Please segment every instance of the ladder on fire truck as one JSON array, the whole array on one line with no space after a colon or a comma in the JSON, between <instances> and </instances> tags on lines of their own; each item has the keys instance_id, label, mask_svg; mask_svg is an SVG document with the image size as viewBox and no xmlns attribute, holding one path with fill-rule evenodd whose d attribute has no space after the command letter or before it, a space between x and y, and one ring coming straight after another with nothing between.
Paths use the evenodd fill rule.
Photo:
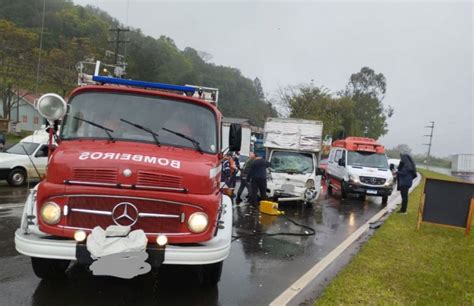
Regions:
<instances>
[{"instance_id":1,"label":"ladder on fire truck","mask_svg":"<svg viewBox=\"0 0 474 306\"><path fill-rule=\"evenodd\" d=\"M216 88L206 87L194 85L185 85L185 86L162 83L127 79L121 77L125 73L122 67L114 65L103 64L99 61L94 62L86 61L81 61L76 66L78 73L78 85L82 86L94 84L113 84L117 85L161 90L166 91L177 92L200 99L204 100L218 107L219 90ZM95 65L93 74L88 74L87 70L91 65ZM110 68L113 72L113 77L109 71ZM103 67L101 71L101 66Z\"/></svg>"}]
</instances>

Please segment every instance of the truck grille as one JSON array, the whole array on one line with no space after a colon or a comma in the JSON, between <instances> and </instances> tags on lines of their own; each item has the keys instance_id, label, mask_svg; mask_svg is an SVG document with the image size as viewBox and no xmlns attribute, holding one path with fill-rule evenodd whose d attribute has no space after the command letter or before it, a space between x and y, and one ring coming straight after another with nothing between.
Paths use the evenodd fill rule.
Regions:
<instances>
[{"instance_id":1,"label":"truck grille","mask_svg":"<svg viewBox=\"0 0 474 306\"><path fill-rule=\"evenodd\" d=\"M372 177L360 176L360 181L363 183L373 185L383 185L386 181L387 180L382 178Z\"/></svg>"},{"instance_id":2,"label":"truck grille","mask_svg":"<svg viewBox=\"0 0 474 306\"><path fill-rule=\"evenodd\" d=\"M117 169L109 168L73 168L73 180L86 181L96 182L113 183L117 183L117 177L118 173Z\"/></svg>"},{"instance_id":3,"label":"truck grille","mask_svg":"<svg viewBox=\"0 0 474 306\"><path fill-rule=\"evenodd\" d=\"M162 187L173 188L182 188L181 177L166 175L145 171L138 171L137 184L142 185Z\"/></svg>"},{"instance_id":4,"label":"truck grille","mask_svg":"<svg viewBox=\"0 0 474 306\"><path fill-rule=\"evenodd\" d=\"M132 230L141 229L146 233L150 234L157 233L175 233L185 234L188 229L184 226L185 212L185 204L172 203L164 201L140 198L128 198L101 196L70 196L67 202L69 209L69 213L67 217L67 226L74 228L92 229L98 225L105 229L110 225L120 225L131 226ZM127 208L126 217L120 218L124 213L125 205Z\"/></svg>"}]
</instances>

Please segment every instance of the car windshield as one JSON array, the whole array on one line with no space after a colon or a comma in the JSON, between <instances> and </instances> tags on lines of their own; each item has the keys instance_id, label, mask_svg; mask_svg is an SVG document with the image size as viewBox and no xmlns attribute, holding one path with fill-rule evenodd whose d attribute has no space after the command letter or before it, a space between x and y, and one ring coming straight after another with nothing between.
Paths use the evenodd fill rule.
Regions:
<instances>
[{"instance_id":1,"label":"car windshield","mask_svg":"<svg viewBox=\"0 0 474 306\"><path fill-rule=\"evenodd\" d=\"M113 131L109 132L115 140L138 141L156 143L152 134L123 121L125 119L148 129L156 133L160 144L191 148L195 148L195 144L188 139L175 135L179 133L188 136L197 141L204 152L211 153L217 153L217 132L215 115L210 109L196 104L152 96L97 92L91 92L77 95L71 99L68 114L64 121L61 134L63 140L83 138L108 139L107 131L84 121L75 119L74 117L84 119Z\"/></svg>"},{"instance_id":2,"label":"car windshield","mask_svg":"<svg viewBox=\"0 0 474 306\"><path fill-rule=\"evenodd\" d=\"M368 167L373 168L388 169L388 164L387 159L385 154L367 152L363 152L349 151L348 154L348 165L353 166Z\"/></svg>"},{"instance_id":3,"label":"car windshield","mask_svg":"<svg viewBox=\"0 0 474 306\"><path fill-rule=\"evenodd\" d=\"M34 152L39 145L38 143L24 142L20 142L7 149L5 152L12 154L26 155L25 151L25 149L29 156L30 155ZM24 150L23 148L24 146Z\"/></svg>"},{"instance_id":4,"label":"car windshield","mask_svg":"<svg viewBox=\"0 0 474 306\"><path fill-rule=\"evenodd\" d=\"M311 154L294 152L276 151L272 154L271 161L271 165L272 171L276 172L295 173L312 173L314 168L313 162L313 158Z\"/></svg>"}]
</instances>

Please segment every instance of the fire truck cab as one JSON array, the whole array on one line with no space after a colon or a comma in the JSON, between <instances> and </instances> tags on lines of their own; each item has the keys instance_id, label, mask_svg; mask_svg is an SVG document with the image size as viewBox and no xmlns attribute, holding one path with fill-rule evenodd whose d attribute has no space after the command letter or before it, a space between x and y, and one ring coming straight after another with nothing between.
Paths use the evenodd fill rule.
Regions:
<instances>
[{"instance_id":1,"label":"fire truck cab","mask_svg":"<svg viewBox=\"0 0 474 306\"><path fill-rule=\"evenodd\" d=\"M344 198L350 193L359 194L360 199L365 199L365 195L382 197L382 203L386 203L393 189L393 176L389 168L384 147L373 139L361 137L348 137L348 138L334 141L332 145L328 159L327 176L328 193L331 194L333 189L341 191L341 197Z\"/></svg>"},{"instance_id":2,"label":"fire truck cab","mask_svg":"<svg viewBox=\"0 0 474 306\"><path fill-rule=\"evenodd\" d=\"M95 75L92 80L97 84L81 86L71 92L66 102L59 95L47 94L38 100L37 109L51 124L61 122L61 132L56 136L51 128L51 135L57 143L49 157L47 176L30 193L26 202L20 228L15 231L15 244L18 252L31 257L34 272L40 279L62 278L71 261L89 265L94 275L111 275L124 278L132 278L162 264L185 265L198 265L204 283L214 285L219 281L223 262L230 252L232 228L232 206L230 198L222 193L220 184L221 162L221 114L215 105L195 95L196 87L127 80ZM238 136L232 135L230 146L234 151L239 149ZM98 263L102 260L112 262L121 262L112 269ZM133 273L124 272L128 263L139 268Z\"/></svg>"}]
</instances>

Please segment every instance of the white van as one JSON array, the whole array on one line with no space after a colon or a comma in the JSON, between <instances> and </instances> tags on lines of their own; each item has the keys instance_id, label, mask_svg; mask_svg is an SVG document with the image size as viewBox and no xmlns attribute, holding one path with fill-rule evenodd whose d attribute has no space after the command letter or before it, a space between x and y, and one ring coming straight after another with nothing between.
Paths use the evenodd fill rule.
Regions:
<instances>
[{"instance_id":1,"label":"white van","mask_svg":"<svg viewBox=\"0 0 474 306\"><path fill-rule=\"evenodd\" d=\"M48 160L48 143L49 135L44 131L36 131L33 135L26 137L16 144L2 152L0 152L0 180L7 180L9 185L15 187L23 185L27 179L31 178L40 179L46 172L46 168ZM32 163L33 162L39 172L40 178Z\"/></svg>"},{"instance_id":2,"label":"white van","mask_svg":"<svg viewBox=\"0 0 474 306\"><path fill-rule=\"evenodd\" d=\"M360 137L349 137L342 140L338 140L333 143L330 152L328 160L327 180L328 194L332 194L333 189L340 191L342 198L345 198L349 193L358 194L361 199L365 199L366 195L382 197L382 203L386 203L393 190L394 179L389 167L384 147L372 139Z\"/></svg>"}]
</instances>

